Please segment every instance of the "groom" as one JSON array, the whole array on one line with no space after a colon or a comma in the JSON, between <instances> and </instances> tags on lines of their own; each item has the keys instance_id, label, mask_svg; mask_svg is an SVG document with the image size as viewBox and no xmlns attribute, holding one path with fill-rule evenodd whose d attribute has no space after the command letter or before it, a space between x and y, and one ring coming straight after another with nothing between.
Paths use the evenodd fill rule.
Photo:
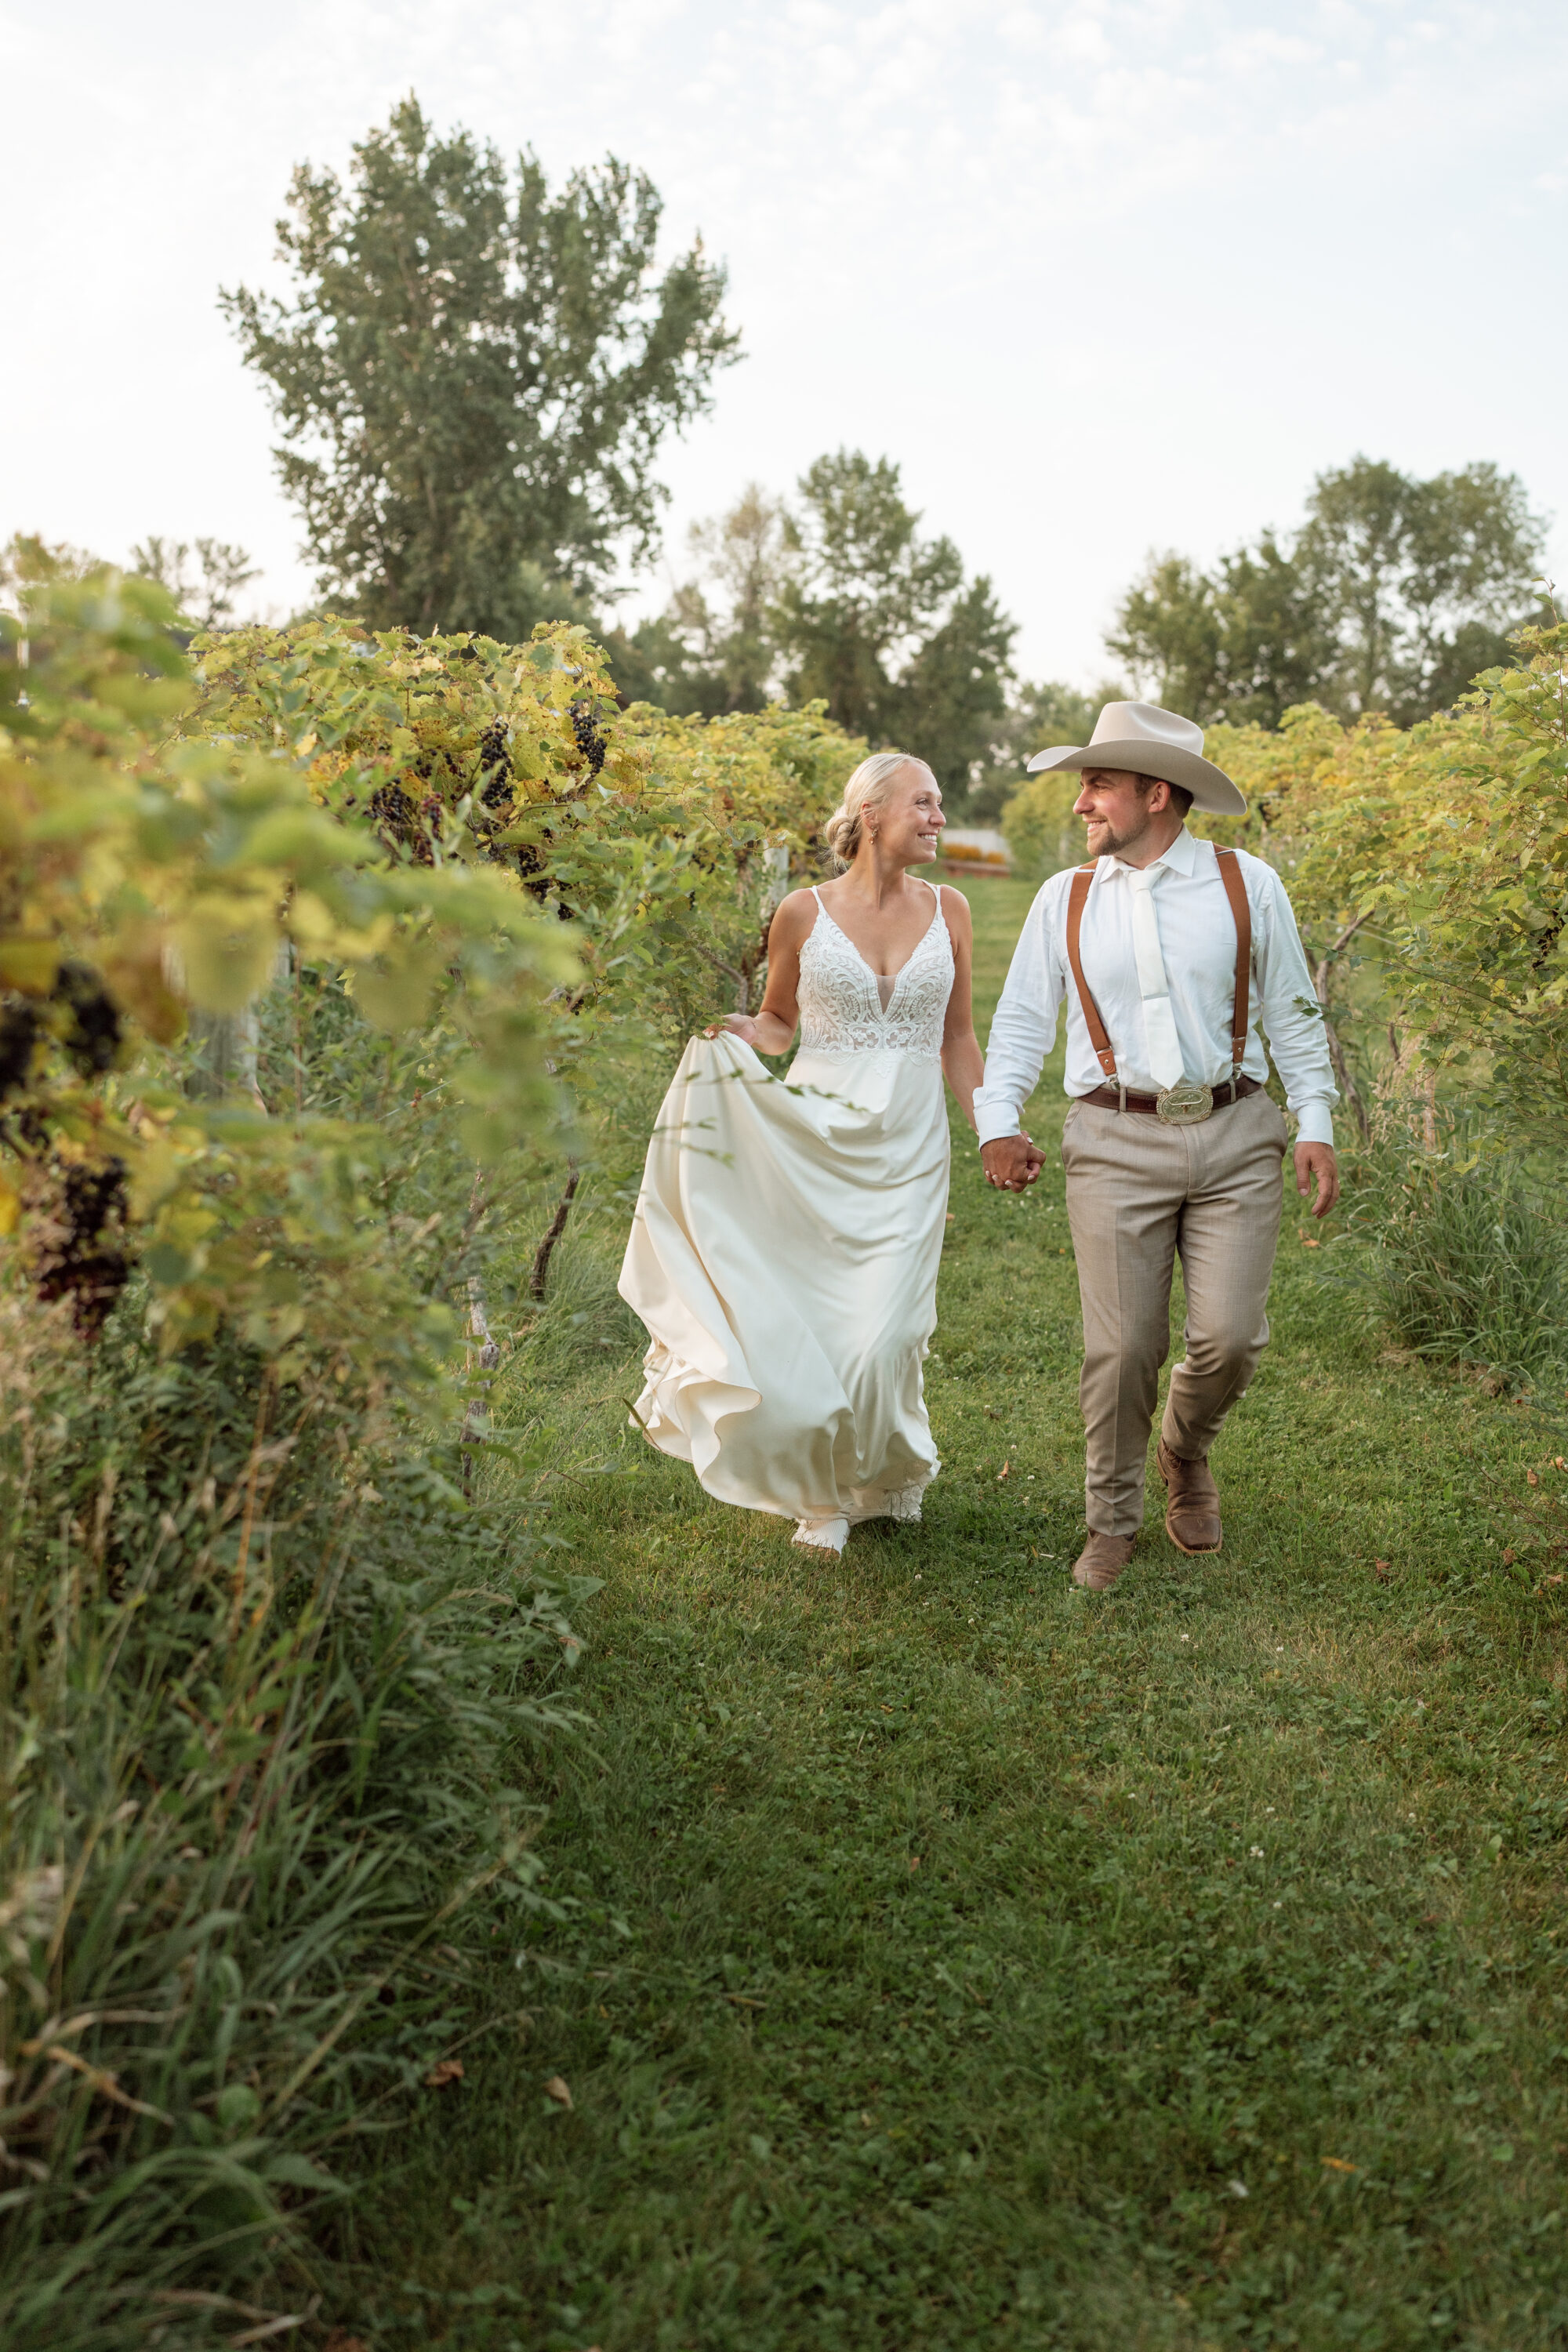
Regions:
<instances>
[{"instance_id":1,"label":"groom","mask_svg":"<svg viewBox=\"0 0 1568 2352\"><path fill-rule=\"evenodd\" d=\"M1245 814L1244 795L1203 753L1199 727L1155 706L1126 701L1104 707L1089 745L1042 751L1029 769L1081 773L1074 812L1085 820L1091 865L1051 878L1031 907L991 1030L984 1085L973 1097L984 1166L993 1186L1020 1192L1035 1181L1045 1156L1018 1127L1067 999L1067 1121L1061 1146L1085 1331L1080 1400L1087 1430L1087 1544L1072 1572L1078 1585L1103 1592L1122 1574L1143 1521L1146 1458L1160 1368L1168 1353L1172 1262L1180 1254L1186 1292L1185 1356L1171 1376L1155 1461L1167 1491L1166 1534L1185 1553L1217 1552L1223 1540L1219 1496L1207 1458L1231 1404L1246 1391L1268 1336L1266 1306L1281 1213L1280 1158L1289 1142L1284 1119L1268 1093L1259 1016L1298 1126L1294 1161L1299 1193L1315 1181L1314 1215L1326 1215L1339 1195L1331 1109L1337 1097L1317 1002L1287 894L1273 869L1247 853L1218 849L1185 830L1188 810Z\"/></svg>"}]
</instances>

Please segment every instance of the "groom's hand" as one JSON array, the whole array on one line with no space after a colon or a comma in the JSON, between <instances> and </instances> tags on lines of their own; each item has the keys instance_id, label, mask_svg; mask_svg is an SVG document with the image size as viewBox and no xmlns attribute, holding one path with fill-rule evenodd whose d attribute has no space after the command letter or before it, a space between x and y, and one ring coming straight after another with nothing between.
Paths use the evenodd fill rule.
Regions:
<instances>
[{"instance_id":1,"label":"groom's hand","mask_svg":"<svg viewBox=\"0 0 1568 2352\"><path fill-rule=\"evenodd\" d=\"M1294 1163L1298 1192L1303 1199L1308 1194L1310 1179L1316 1179L1316 1194L1310 1212L1315 1218L1324 1217L1335 1205L1340 1192L1340 1183L1335 1153L1331 1146L1319 1142L1299 1143L1294 1150Z\"/></svg>"},{"instance_id":2,"label":"groom's hand","mask_svg":"<svg viewBox=\"0 0 1568 2352\"><path fill-rule=\"evenodd\" d=\"M1045 1160L1045 1153L1023 1134L996 1139L981 1147L982 1160L988 1182L996 1188L1020 1192L1036 1181Z\"/></svg>"}]
</instances>

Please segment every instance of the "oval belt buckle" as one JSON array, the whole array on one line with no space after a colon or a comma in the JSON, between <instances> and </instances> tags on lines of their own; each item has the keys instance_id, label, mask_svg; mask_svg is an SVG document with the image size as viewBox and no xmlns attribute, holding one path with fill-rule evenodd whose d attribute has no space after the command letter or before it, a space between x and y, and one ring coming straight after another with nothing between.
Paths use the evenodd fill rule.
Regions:
<instances>
[{"instance_id":1,"label":"oval belt buckle","mask_svg":"<svg viewBox=\"0 0 1568 2352\"><path fill-rule=\"evenodd\" d=\"M1213 1090L1208 1086L1184 1079L1160 1092L1156 1101L1156 1115L1164 1123L1178 1125L1201 1123L1210 1118L1214 1106Z\"/></svg>"}]
</instances>

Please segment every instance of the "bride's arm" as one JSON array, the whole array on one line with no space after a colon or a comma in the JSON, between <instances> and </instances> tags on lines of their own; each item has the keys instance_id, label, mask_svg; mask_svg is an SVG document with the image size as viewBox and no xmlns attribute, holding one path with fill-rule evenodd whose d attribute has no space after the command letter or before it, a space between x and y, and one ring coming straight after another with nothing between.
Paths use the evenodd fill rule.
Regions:
<instances>
[{"instance_id":1,"label":"bride's arm","mask_svg":"<svg viewBox=\"0 0 1568 2352\"><path fill-rule=\"evenodd\" d=\"M984 1061L973 1027L972 999L973 932L968 901L955 889L944 884L942 891L942 909L953 947L954 976L946 1015L942 1056L944 1076L972 1129L976 1126L973 1097L984 1080Z\"/></svg>"},{"instance_id":2,"label":"bride's arm","mask_svg":"<svg viewBox=\"0 0 1568 2352\"><path fill-rule=\"evenodd\" d=\"M800 950L816 918L816 907L810 890L792 892L781 904L770 926L768 940L768 980L763 1006L755 1016L732 1013L705 1030L704 1034L712 1037L721 1026L761 1052L773 1056L788 1050L798 1024L797 996Z\"/></svg>"}]
</instances>

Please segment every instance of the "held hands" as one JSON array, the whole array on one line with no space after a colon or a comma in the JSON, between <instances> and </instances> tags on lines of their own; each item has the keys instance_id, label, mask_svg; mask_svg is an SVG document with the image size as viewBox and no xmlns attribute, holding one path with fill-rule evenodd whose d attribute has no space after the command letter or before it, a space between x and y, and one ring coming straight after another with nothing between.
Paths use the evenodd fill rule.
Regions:
<instances>
[{"instance_id":1,"label":"held hands","mask_svg":"<svg viewBox=\"0 0 1568 2352\"><path fill-rule=\"evenodd\" d=\"M1047 1155L1023 1133L989 1141L981 1148L981 1158L988 1183L996 1188L1017 1192L1024 1192L1036 1181Z\"/></svg>"},{"instance_id":2,"label":"held hands","mask_svg":"<svg viewBox=\"0 0 1568 2352\"><path fill-rule=\"evenodd\" d=\"M1335 1153L1331 1146L1319 1142L1298 1142L1293 1152L1298 1192L1304 1199L1309 1192L1310 1178L1316 1180L1316 1193L1311 1212L1314 1218L1322 1218L1334 1207L1340 1193L1340 1183Z\"/></svg>"}]
</instances>

